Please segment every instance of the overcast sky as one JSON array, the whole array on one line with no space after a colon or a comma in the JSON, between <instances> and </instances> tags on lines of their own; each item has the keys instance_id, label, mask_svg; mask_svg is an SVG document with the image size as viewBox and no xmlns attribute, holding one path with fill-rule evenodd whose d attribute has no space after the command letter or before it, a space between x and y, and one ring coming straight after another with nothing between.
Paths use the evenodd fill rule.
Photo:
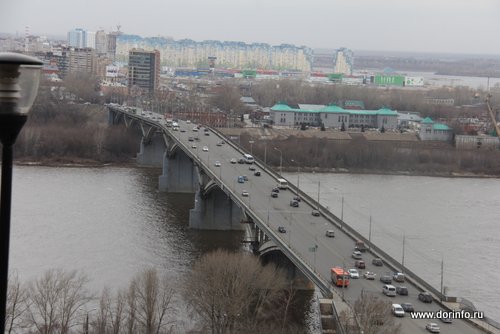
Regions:
<instances>
[{"instance_id":1,"label":"overcast sky","mask_svg":"<svg viewBox=\"0 0 500 334\"><path fill-rule=\"evenodd\" d=\"M500 0L273 0L70 0L0 0L0 32L24 34L25 26L29 26L32 34L66 35L68 31L78 27L90 30L102 28L107 31L114 30L118 24L124 33L145 36L170 36L177 40L187 38L199 41L208 39L276 44L287 43L315 48L332 48L345 47L355 50L405 51L486 54L500 54Z\"/></svg>"}]
</instances>

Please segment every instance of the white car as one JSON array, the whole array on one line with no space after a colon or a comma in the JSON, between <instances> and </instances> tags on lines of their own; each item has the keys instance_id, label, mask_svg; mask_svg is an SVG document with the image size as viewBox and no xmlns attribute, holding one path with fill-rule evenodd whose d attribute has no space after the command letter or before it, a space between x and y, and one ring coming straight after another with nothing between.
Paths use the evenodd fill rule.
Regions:
<instances>
[{"instance_id":1,"label":"white car","mask_svg":"<svg viewBox=\"0 0 500 334\"><path fill-rule=\"evenodd\" d=\"M197 147L197 145L196 144L192 144L191 147L191 148L196 149Z\"/></svg>"},{"instance_id":2,"label":"white car","mask_svg":"<svg viewBox=\"0 0 500 334\"><path fill-rule=\"evenodd\" d=\"M403 317L405 316L405 312L401 305L399 304L392 304L392 312L394 316L399 317Z\"/></svg>"},{"instance_id":3,"label":"white car","mask_svg":"<svg viewBox=\"0 0 500 334\"><path fill-rule=\"evenodd\" d=\"M349 269L348 271L350 278L354 279L358 279L359 277L359 273L357 269Z\"/></svg>"},{"instance_id":4,"label":"white car","mask_svg":"<svg viewBox=\"0 0 500 334\"><path fill-rule=\"evenodd\" d=\"M220 161L216 161L214 164L215 167L221 167L221 165Z\"/></svg>"},{"instance_id":5,"label":"white car","mask_svg":"<svg viewBox=\"0 0 500 334\"><path fill-rule=\"evenodd\" d=\"M363 277L368 280L374 280L376 276L376 274L372 272L368 271L366 271L365 273L364 271Z\"/></svg>"},{"instance_id":6,"label":"white car","mask_svg":"<svg viewBox=\"0 0 500 334\"><path fill-rule=\"evenodd\" d=\"M440 333L440 327L435 323L427 323L426 328L429 332L434 333Z\"/></svg>"},{"instance_id":7,"label":"white car","mask_svg":"<svg viewBox=\"0 0 500 334\"><path fill-rule=\"evenodd\" d=\"M202 151L207 152L209 151L209 148L207 146L203 146Z\"/></svg>"},{"instance_id":8,"label":"white car","mask_svg":"<svg viewBox=\"0 0 500 334\"><path fill-rule=\"evenodd\" d=\"M242 196L246 197L250 196L249 195L248 191L244 190L242 192Z\"/></svg>"},{"instance_id":9,"label":"white car","mask_svg":"<svg viewBox=\"0 0 500 334\"><path fill-rule=\"evenodd\" d=\"M355 259L362 259L362 254L361 252L356 250L356 252L355 250L352 254L352 257Z\"/></svg>"}]
</instances>

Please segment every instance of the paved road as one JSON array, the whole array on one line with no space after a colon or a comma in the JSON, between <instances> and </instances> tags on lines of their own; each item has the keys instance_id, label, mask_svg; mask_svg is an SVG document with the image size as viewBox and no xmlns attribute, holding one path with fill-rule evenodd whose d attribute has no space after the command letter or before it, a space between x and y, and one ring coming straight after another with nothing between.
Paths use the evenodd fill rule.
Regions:
<instances>
[{"instance_id":1,"label":"paved road","mask_svg":"<svg viewBox=\"0 0 500 334\"><path fill-rule=\"evenodd\" d=\"M347 269L354 268L354 259L351 257L354 245L352 239L322 216L316 218L310 214L314 208L301 201L299 208L294 208L289 205L290 201L295 195L289 190L280 191L278 198L270 198L271 191L277 184L275 177L261 170L262 176L255 176L247 164L231 164L229 160L241 158L241 154L229 144L216 145L223 140L210 130L208 135L201 129L197 132L192 131L195 125L180 121L180 131L171 132L188 150L201 159L206 166L229 187L234 191L241 200L275 231L282 225L287 229L287 233L276 233L287 244L325 280L329 280L331 266L342 266ZM404 284L409 290L409 296L386 297L382 292L383 283L379 282L379 277L386 272L392 272L386 266L378 267L371 264L372 256L367 253L363 253L363 259L366 263L366 270L360 270L360 274L367 270L375 272L378 276L373 282L363 278L357 279L352 279L350 287L345 289L333 287L351 306L361 293L371 293L386 299L388 303L399 303L408 302L412 303L416 311L436 311L440 309L438 303L426 304L419 301L417 297L419 291L411 284ZM432 320L441 326L441 333L483 333L465 321L455 319L452 324L445 324L437 320ZM410 319L408 314L403 318L398 318L395 320L403 325L403 333L426 333L425 326L431 320L420 320ZM240 175L248 175L248 181L242 184L238 183L236 178ZM324 232L329 229L335 230L336 236L332 238L326 237ZM241 194L245 189L250 195L244 198ZM189 141L189 137L198 137L200 141ZM221 162L221 167L214 166L216 161ZM201 149L205 146L209 149L205 152ZM194 143L197 147L191 148ZM312 252L313 247L316 251Z\"/></svg>"}]
</instances>

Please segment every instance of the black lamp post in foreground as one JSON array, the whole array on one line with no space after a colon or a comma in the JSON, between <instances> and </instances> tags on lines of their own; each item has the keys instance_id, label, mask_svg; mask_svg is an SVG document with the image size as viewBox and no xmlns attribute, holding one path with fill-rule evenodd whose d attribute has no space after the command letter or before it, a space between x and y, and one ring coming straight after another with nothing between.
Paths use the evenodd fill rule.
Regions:
<instances>
[{"instance_id":1,"label":"black lamp post in foreground","mask_svg":"<svg viewBox=\"0 0 500 334\"><path fill-rule=\"evenodd\" d=\"M40 72L43 63L38 59L24 55L13 53L0 53L0 140L2 144L2 159L0 205L0 333L5 333L5 328L8 274L11 202L13 146L19 133L27 119L27 115L36 96L38 88Z\"/></svg>"}]
</instances>

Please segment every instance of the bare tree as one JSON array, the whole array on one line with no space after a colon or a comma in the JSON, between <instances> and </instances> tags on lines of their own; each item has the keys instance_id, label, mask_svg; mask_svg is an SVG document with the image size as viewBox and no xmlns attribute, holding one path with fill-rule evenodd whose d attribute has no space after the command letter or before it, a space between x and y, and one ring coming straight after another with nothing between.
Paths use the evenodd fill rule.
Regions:
<instances>
[{"instance_id":1,"label":"bare tree","mask_svg":"<svg viewBox=\"0 0 500 334\"><path fill-rule=\"evenodd\" d=\"M23 327L21 322L22 317L26 310L29 304L27 291L24 287L20 282L17 273L12 273L9 277L8 283L7 298L6 313L5 326L7 333L11 333L17 328Z\"/></svg>"},{"instance_id":2,"label":"bare tree","mask_svg":"<svg viewBox=\"0 0 500 334\"><path fill-rule=\"evenodd\" d=\"M186 278L184 296L189 306L202 320L203 324L209 328L210 332L219 334L236 332L242 329L259 328L259 323L265 320L266 309L277 307L275 303L279 298L285 283L285 277L282 271L271 265L263 267L256 257L239 253L230 253L226 251L219 250L205 255L195 263L192 273Z\"/></svg>"},{"instance_id":3,"label":"bare tree","mask_svg":"<svg viewBox=\"0 0 500 334\"><path fill-rule=\"evenodd\" d=\"M366 334L397 334L401 333L401 325L394 322L394 317L391 313L391 304L379 297L372 294L362 293L360 297L355 301L352 312L343 311L339 316L341 324L346 334L362 332Z\"/></svg>"},{"instance_id":4,"label":"bare tree","mask_svg":"<svg viewBox=\"0 0 500 334\"><path fill-rule=\"evenodd\" d=\"M134 292L135 306L135 316L142 333L149 334L159 334L161 330L171 323L168 318L173 310L172 305L172 301L174 294L174 290L166 279L161 280L158 276L156 269L147 269L141 273L132 281L130 290Z\"/></svg>"},{"instance_id":5,"label":"bare tree","mask_svg":"<svg viewBox=\"0 0 500 334\"><path fill-rule=\"evenodd\" d=\"M62 270L51 269L46 271L41 278L30 283L29 290L29 304L26 317L28 325L35 328L37 333L46 334L51 334L57 332L63 334L67 334L70 328L75 325L75 315L80 307L86 304L91 298L84 285L88 282L87 277L82 273L75 271L66 272Z\"/></svg>"}]
</instances>

